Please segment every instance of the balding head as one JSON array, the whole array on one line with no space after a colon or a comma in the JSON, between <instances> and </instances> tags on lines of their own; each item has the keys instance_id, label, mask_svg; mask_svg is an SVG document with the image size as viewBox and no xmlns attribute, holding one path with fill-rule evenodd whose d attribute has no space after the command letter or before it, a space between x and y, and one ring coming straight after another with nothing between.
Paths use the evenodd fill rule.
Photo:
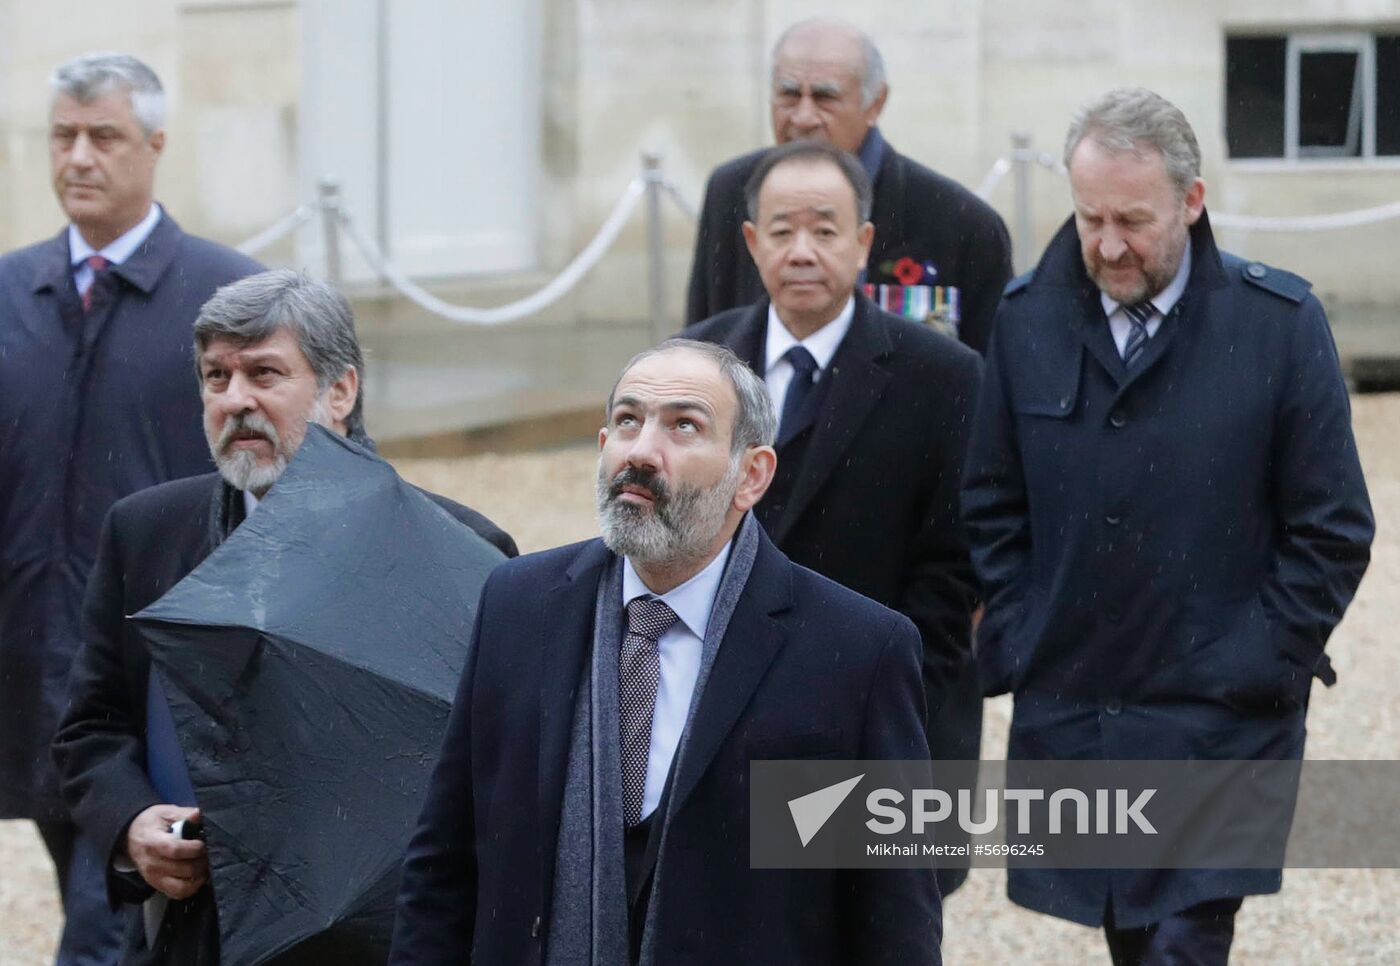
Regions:
<instances>
[{"instance_id":1,"label":"balding head","mask_svg":"<svg viewBox=\"0 0 1400 966\"><path fill-rule=\"evenodd\" d=\"M825 140L848 152L857 152L870 128L876 124L888 92L882 58L868 35L846 21L828 18L814 18L793 24L779 38L773 50L772 92L772 118L774 135L778 143L808 139Z\"/></svg>"}]
</instances>

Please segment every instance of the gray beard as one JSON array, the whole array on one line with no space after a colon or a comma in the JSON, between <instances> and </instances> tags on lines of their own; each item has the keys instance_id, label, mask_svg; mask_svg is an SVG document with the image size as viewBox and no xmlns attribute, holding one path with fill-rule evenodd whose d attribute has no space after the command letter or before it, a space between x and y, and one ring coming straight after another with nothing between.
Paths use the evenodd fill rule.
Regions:
<instances>
[{"instance_id":1,"label":"gray beard","mask_svg":"<svg viewBox=\"0 0 1400 966\"><path fill-rule=\"evenodd\" d=\"M605 477L600 463L597 485L597 513L603 541L614 553L641 564L672 564L704 557L719 534L737 489L741 461L734 457L723 479L713 486L702 488L685 485L657 494L653 508L644 508L618 501L611 493L613 481Z\"/></svg>"},{"instance_id":2,"label":"gray beard","mask_svg":"<svg viewBox=\"0 0 1400 966\"><path fill-rule=\"evenodd\" d=\"M263 492L280 479L296 450L287 451L277 431L269 419L257 413L251 413L228 421L219 439L210 441L211 452L221 476L230 486L241 491ZM232 435L240 429L251 430L262 434L268 438L273 448L273 460L269 463L259 463L256 453L244 450L227 453L224 449ZM305 416L307 424L328 425L329 417L322 397L317 397Z\"/></svg>"}]
</instances>

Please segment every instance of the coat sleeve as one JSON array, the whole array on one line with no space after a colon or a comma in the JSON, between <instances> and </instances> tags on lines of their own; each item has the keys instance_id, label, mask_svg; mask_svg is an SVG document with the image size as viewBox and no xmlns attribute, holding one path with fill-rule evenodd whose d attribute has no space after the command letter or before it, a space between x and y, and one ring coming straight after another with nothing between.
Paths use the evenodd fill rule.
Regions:
<instances>
[{"instance_id":1,"label":"coat sleeve","mask_svg":"<svg viewBox=\"0 0 1400 966\"><path fill-rule=\"evenodd\" d=\"M1330 685L1335 679L1322 649L1352 598L1369 562L1374 520L1352 432L1349 402L1335 346L1321 305L1311 294L1302 306L1289 353L1289 368L1275 419L1272 495L1280 533L1274 566L1260 593L1266 614L1281 631L1281 646L1287 655Z\"/></svg>"},{"instance_id":2,"label":"coat sleeve","mask_svg":"<svg viewBox=\"0 0 1400 966\"><path fill-rule=\"evenodd\" d=\"M984 692L993 696L1009 689L1004 633L1021 614L1024 584L1030 566L1031 540L1027 493L1007 380L1009 374L1004 353L1005 340L994 334L974 420L963 482L962 511L970 540L972 561L981 584L986 613L978 632L978 659L982 669Z\"/></svg>"},{"instance_id":3,"label":"coat sleeve","mask_svg":"<svg viewBox=\"0 0 1400 966\"><path fill-rule=\"evenodd\" d=\"M472 767L472 694L483 621L489 606L491 579L483 593L468 654L451 710L440 755L431 777L424 807L406 853L399 893L389 963L394 964L425 964L470 962L473 943L477 897L477 862Z\"/></svg>"},{"instance_id":4,"label":"coat sleeve","mask_svg":"<svg viewBox=\"0 0 1400 966\"><path fill-rule=\"evenodd\" d=\"M977 400L982 377L982 360L974 354L958 350L958 367L938 376L949 386L951 403L946 419L939 424L939 439L926 441L927 461L920 521L896 609L914 621L924 640L923 678L930 720L940 710L950 686L970 659L971 616L978 596L977 582L970 559L966 532L960 517L960 476L967 450L970 414Z\"/></svg>"},{"instance_id":5,"label":"coat sleeve","mask_svg":"<svg viewBox=\"0 0 1400 966\"><path fill-rule=\"evenodd\" d=\"M842 874L842 890L849 899L841 905L849 919L845 925L846 961L865 964L941 964L942 907L932 868L848 870ZM869 760L926 761L929 753L925 735L920 668L922 647L920 636L908 620L901 617L894 623L877 664L867 700L859 757Z\"/></svg>"},{"instance_id":6,"label":"coat sleeve","mask_svg":"<svg viewBox=\"0 0 1400 966\"><path fill-rule=\"evenodd\" d=\"M959 329L959 338L966 345L983 355L987 353L995 317L1003 292L1013 273L1010 238L1004 223L998 214L990 210L987 217L973 222L963 241L962 263L968 266L972 281L963 294L962 320Z\"/></svg>"},{"instance_id":7,"label":"coat sleeve","mask_svg":"<svg viewBox=\"0 0 1400 966\"><path fill-rule=\"evenodd\" d=\"M742 206L742 200L734 197L736 190L742 193L742 186L732 185L721 169L716 170L708 180L702 204L689 283L685 324L690 325L736 306L733 291L737 284L738 258L749 258L742 239L737 204Z\"/></svg>"},{"instance_id":8,"label":"coat sleeve","mask_svg":"<svg viewBox=\"0 0 1400 966\"><path fill-rule=\"evenodd\" d=\"M133 893L133 879L116 873L110 866L111 858L124 847L127 828L138 813L161 802L145 771L145 709L134 706L124 658L125 593L117 513L112 511L106 518L84 600L82 618L82 641L69 676L68 705L55 738L54 752L60 771L63 794L76 823L92 836L107 863L108 896L114 906L121 901L140 901L149 890Z\"/></svg>"}]
</instances>

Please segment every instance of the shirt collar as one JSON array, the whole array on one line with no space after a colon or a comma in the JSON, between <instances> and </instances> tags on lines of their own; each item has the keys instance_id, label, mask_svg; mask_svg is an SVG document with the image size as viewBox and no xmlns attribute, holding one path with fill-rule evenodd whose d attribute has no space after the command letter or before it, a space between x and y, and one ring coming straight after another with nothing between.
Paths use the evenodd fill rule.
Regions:
<instances>
[{"instance_id":1,"label":"shirt collar","mask_svg":"<svg viewBox=\"0 0 1400 966\"><path fill-rule=\"evenodd\" d=\"M147 214L140 222L99 251L93 248L84 238L76 226L70 223L68 227L68 237L71 265L78 266L93 254L101 254L110 264L123 264L144 243L159 222L162 212L160 206L153 202Z\"/></svg>"},{"instance_id":2,"label":"shirt collar","mask_svg":"<svg viewBox=\"0 0 1400 966\"><path fill-rule=\"evenodd\" d=\"M696 575L660 597L695 636L703 641L714 604L733 543L732 539L709 564ZM635 570L630 560L623 558L623 608L639 597L653 595Z\"/></svg>"},{"instance_id":3,"label":"shirt collar","mask_svg":"<svg viewBox=\"0 0 1400 966\"><path fill-rule=\"evenodd\" d=\"M245 518L252 515L257 508L260 502L259 498L250 490L241 491L244 504L245 514Z\"/></svg>"},{"instance_id":4,"label":"shirt collar","mask_svg":"<svg viewBox=\"0 0 1400 966\"><path fill-rule=\"evenodd\" d=\"M810 352L821 371L825 371L852 324L856 301L853 294L836 318L803 340L797 340L781 321L773 304L769 304L765 352L765 372L769 371L787 352L792 346L800 344Z\"/></svg>"},{"instance_id":5,"label":"shirt collar","mask_svg":"<svg viewBox=\"0 0 1400 966\"><path fill-rule=\"evenodd\" d=\"M873 185L883 160L886 147L886 143L878 126L872 126L858 149L857 156Z\"/></svg>"},{"instance_id":6,"label":"shirt collar","mask_svg":"<svg viewBox=\"0 0 1400 966\"><path fill-rule=\"evenodd\" d=\"M1163 290L1149 300L1160 315L1164 318L1169 314L1184 293L1189 277L1192 258L1192 247L1189 235L1181 262L1173 279ZM1112 316L1119 308L1121 304L1102 292L1101 299L1106 317Z\"/></svg>"}]
</instances>

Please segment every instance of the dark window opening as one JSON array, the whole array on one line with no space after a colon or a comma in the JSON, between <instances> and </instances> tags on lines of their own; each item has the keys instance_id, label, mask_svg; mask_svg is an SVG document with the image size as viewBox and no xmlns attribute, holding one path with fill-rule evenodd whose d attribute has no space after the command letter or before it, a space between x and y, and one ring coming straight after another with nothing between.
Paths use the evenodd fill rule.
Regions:
<instances>
[{"instance_id":1,"label":"dark window opening","mask_svg":"<svg viewBox=\"0 0 1400 966\"><path fill-rule=\"evenodd\" d=\"M1300 156L1360 157L1362 153L1362 93L1359 72L1360 56L1357 52L1337 51L1301 52L1299 63L1298 147Z\"/></svg>"},{"instance_id":2,"label":"dark window opening","mask_svg":"<svg viewBox=\"0 0 1400 966\"><path fill-rule=\"evenodd\" d=\"M1284 96L1286 61L1286 39L1281 37L1231 37L1226 40L1226 129L1228 155L1233 158L1282 157L1285 152Z\"/></svg>"},{"instance_id":3,"label":"dark window opening","mask_svg":"<svg viewBox=\"0 0 1400 966\"><path fill-rule=\"evenodd\" d=\"M1400 156L1400 34L1392 35L1378 35L1375 40L1376 78L1376 154L1380 156Z\"/></svg>"},{"instance_id":4,"label":"dark window opening","mask_svg":"<svg viewBox=\"0 0 1400 966\"><path fill-rule=\"evenodd\" d=\"M1231 158L1365 159L1375 157L1400 157L1400 33L1393 28L1386 32L1313 30L1286 34L1225 36L1224 118L1226 155Z\"/></svg>"}]
</instances>

